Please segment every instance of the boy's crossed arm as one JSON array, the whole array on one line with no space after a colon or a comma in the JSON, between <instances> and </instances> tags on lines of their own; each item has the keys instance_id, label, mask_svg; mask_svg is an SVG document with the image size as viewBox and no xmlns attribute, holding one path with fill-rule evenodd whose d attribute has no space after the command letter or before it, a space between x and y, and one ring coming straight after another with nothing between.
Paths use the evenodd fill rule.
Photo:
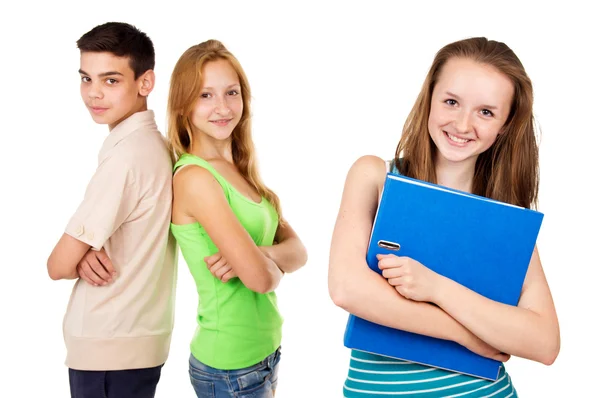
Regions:
<instances>
[{"instance_id":1,"label":"boy's crossed arm","mask_svg":"<svg viewBox=\"0 0 600 398\"><path fill-rule=\"evenodd\" d=\"M103 248L99 251L91 249L86 253L77 266L77 272L80 278L95 286L103 286L111 283L116 275L117 274L109 257Z\"/></svg>"},{"instance_id":2,"label":"boy's crossed arm","mask_svg":"<svg viewBox=\"0 0 600 398\"><path fill-rule=\"evenodd\" d=\"M50 255L47 263L48 273L51 279L55 280L64 279L74 279L78 277L77 268L78 264L91 247L90 245L64 233Z\"/></svg>"},{"instance_id":3,"label":"boy's crossed arm","mask_svg":"<svg viewBox=\"0 0 600 398\"><path fill-rule=\"evenodd\" d=\"M114 276L115 269L102 248L111 236L125 221L133 211L138 202L136 191L131 189L133 181L132 170L122 160L113 155L101 163L88 185L84 198L49 257L47 262L48 274L52 280L81 278L94 285L104 285L111 280L110 276Z\"/></svg>"},{"instance_id":4,"label":"boy's crossed arm","mask_svg":"<svg viewBox=\"0 0 600 398\"><path fill-rule=\"evenodd\" d=\"M103 248L100 251L92 250L90 245L64 233L49 257L47 265L50 278L54 280L65 279L75 279L80 277L89 283L96 286L101 285L105 285L111 282L116 273L110 260Z\"/></svg>"}]
</instances>

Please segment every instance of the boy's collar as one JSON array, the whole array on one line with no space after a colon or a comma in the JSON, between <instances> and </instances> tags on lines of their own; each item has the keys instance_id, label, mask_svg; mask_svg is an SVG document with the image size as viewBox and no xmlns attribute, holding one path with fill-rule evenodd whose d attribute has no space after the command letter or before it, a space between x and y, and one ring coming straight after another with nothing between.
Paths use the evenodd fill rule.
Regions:
<instances>
[{"instance_id":1,"label":"boy's collar","mask_svg":"<svg viewBox=\"0 0 600 398\"><path fill-rule=\"evenodd\" d=\"M153 131L157 129L154 112L150 109L145 111L137 112L133 114L113 128L104 142L99 154L99 163L102 162L110 150L133 132L143 127L150 127Z\"/></svg>"}]
</instances>

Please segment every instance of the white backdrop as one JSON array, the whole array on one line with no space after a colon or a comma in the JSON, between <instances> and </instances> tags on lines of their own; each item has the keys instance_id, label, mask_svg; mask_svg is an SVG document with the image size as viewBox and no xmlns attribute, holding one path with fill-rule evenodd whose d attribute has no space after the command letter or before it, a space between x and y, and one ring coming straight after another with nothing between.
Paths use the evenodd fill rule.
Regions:
<instances>
[{"instance_id":1,"label":"white backdrop","mask_svg":"<svg viewBox=\"0 0 600 398\"><path fill-rule=\"evenodd\" d=\"M350 353L342 344L347 314L333 305L326 290L329 244L346 173L352 162L365 153L392 158L404 122L436 51L451 41L472 36L482 36L506 42L518 54L535 85L535 114L542 129L540 210L546 214L538 242L543 263L556 303L562 331L562 350L556 362L550 367L513 357L507 366L521 397L591 396L598 353L597 332L590 321L597 316L599 212L597 195L599 128L596 120L599 91L597 52L600 32L588 7L576 1L563 2L560 6L534 6L524 2L428 2L391 5L386 2L289 2L256 4L194 1L184 5L174 1L153 2L23 2L4 5L0 19L2 96L0 124L3 138L1 214L4 228L1 252L5 269L1 283L2 340L0 397L68 397L68 381L61 324L73 281L52 282L46 274L46 259L80 200L96 165L97 153L108 129L94 124L79 98L79 54L74 41L95 25L110 21L131 22L149 35L155 43L157 84L149 100L163 134L169 77L176 60L187 47L210 38L220 39L238 58L247 72L253 92L254 136L264 180L281 196L285 216L299 233L310 253L307 267L285 278L277 292L285 319L283 349L278 398L340 397ZM195 326L196 292L184 260L180 258L175 329L169 358L158 387L157 397L194 397L187 375L188 345Z\"/></svg>"}]
</instances>

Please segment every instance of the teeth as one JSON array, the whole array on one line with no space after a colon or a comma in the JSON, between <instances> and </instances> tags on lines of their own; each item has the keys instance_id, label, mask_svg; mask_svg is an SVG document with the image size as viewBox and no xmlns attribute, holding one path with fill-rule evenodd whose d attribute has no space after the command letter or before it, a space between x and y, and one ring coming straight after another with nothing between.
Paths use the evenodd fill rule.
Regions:
<instances>
[{"instance_id":1,"label":"teeth","mask_svg":"<svg viewBox=\"0 0 600 398\"><path fill-rule=\"evenodd\" d=\"M459 143L465 143L469 141L468 139L462 139L458 137L452 135L448 133L447 132L448 137L453 141Z\"/></svg>"}]
</instances>

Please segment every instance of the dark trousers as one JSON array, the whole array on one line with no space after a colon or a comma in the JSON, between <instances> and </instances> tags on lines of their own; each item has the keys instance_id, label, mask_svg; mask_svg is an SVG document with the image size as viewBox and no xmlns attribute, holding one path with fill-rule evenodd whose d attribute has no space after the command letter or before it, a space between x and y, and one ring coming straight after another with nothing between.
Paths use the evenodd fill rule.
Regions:
<instances>
[{"instance_id":1,"label":"dark trousers","mask_svg":"<svg viewBox=\"0 0 600 398\"><path fill-rule=\"evenodd\" d=\"M162 365L151 368L111 371L86 371L69 369L69 378L71 394L71 398L154 398L157 385L159 381L161 373Z\"/></svg>"}]
</instances>

